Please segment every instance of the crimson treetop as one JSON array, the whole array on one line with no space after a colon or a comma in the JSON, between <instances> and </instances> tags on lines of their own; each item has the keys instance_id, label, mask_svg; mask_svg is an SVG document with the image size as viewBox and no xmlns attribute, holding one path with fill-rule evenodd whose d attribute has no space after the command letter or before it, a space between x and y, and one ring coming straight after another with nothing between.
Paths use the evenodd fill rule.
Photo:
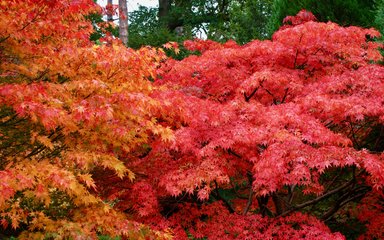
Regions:
<instances>
[{"instance_id":1,"label":"crimson treetop","mask_svg":"<svg viewBox=\"0 0 384 240\"><path fill-rule=\"evenodd\" d=\"M296 16L285 19L287 24L272 36L270 41L254 41L242 46L230 41L224 44L203 40L187 41L184 45L188 50L200 52L181 61L168 60L160 70L156 85L170 89L154 95L162 101L167 114L158 114L159 123L172 126L175 132L175 139L170 145L154 140L151 151L143 158L135 162L130 168L145 169L142 180L159 200L173 195L179 202L186 196L195 194L200 201L222 200L229 212L249 213L250 208L266 216L285 216L293 212L332 198L334 202L321 209L317 216L325 220L329 219L341 208L350 202L360 199L368 192L380 190L384 182L384 155L364 148L368 146L368 135L384 122L384 67L375 63L383 59L378 50L379 44L371 40L380 34L375 30L356 27L341 27L334 23L315 23L313 14L303 11ZM236 197L231 201L220 195L225 191L243 190L249 188L248 197L240 209L236 205ZM152 216L159 203L154 197L152 207L135 205L143 215ZM194 236L201 237L202 229L210 229L215 223L209 220L201 222L198 217L188 223L196 221L201 226ZM196 226L180 224L191 232ZM214 236L225 236L225 228L222 224L222 231ZM197 208L195 217L205 215ZM188 206L175 204L179 210ZM253 200L257 200L257 206L252 207ZM170 219L177 218L182 209ZM172 226L179 225L172 221Z\"/></svg>"}]
</instances>

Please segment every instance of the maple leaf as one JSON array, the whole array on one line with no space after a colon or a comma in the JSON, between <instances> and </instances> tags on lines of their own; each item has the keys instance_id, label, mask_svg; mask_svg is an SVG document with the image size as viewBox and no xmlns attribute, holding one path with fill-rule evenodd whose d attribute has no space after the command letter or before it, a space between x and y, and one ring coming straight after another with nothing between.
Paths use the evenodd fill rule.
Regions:
<instances>
[{"instance_id":1,"label":"maple leaf","mask_svg":"<svg viewBox=\"0 0 384 240\"><path fill-rule=\"evenodd\" d=\"M43 145L51 150L55 149L54 148L54 146L50 139L46 136L37 136L36 139L38 141L43 144Z\"/></svg>"},{"instance_id":2,"label":"maple leaf","mask_svg":"<svg viewBox=\"0 0 384 240\"><path fill-rule=\"evenodd\" d=\"M80 174L77 176L80 180L80 181L85 183L88 188L91 188L96 189L96 186L94 181L91 175L89 174Z\"/></svg>"},{"instance_id":3,"label":"maple leaf","mask_svg":"<svg viewBox=\"0 0 384 240\"><path fill-rule=\"evenodd\" d=\"M177 42L168 42L164 44L163 43L163 47L167 49L173 49L176 54L179 54L180 51L179 46Z\"/></svg>"},{"instance_id":4,"label":"maple leaf","mask_svg":"<svg viewBox=\"0 0 384 240\"><path fill-rule=\"evenodd\" d=\"M298 25L308 21L316 21L316 17L310 12L305 10L301 10L296 16L289 16L284 18L283 21L284 24Z\"/></svg>"}]
</instances>

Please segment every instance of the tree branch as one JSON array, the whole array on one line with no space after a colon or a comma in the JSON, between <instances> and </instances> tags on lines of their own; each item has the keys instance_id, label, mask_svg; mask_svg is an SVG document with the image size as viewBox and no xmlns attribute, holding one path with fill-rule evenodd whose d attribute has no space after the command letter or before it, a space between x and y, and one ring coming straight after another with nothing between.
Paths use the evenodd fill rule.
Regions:
<instances>
[{"instance_id":1,"label":"tree branch","mask_svg":"<svg viewBox=\"0 0 384 240\"><path fill-rule=\"evenodd\" d=\"M296 65L299 51L297 48L296 50L294 62L294 67L296 70L297 66ZM301 43L302 39L304 34L303 33L300 37L299 43Z\"/></svg>"},{"instance_id":2,"label":"tree branch","mask_svg":"<svg viewBox=\"0 0 384 240\"><path fill-rule=\"evenodd\" d=\"M231 149L228 149L228 153L234 155L236 157L241 159L242 158L241 155L238 154Z\"/></svg>"},{"instance_id":3,"label":"tree branch","mask_svg":"<svg viewBox=\"0 0 384 240\"><path fill-rule=\"evenodd\" d=\"M241 199L248 199L248 197L246 196L241 195L236 189L236 187L230 180L230 184L232 188L232 189L237 197Z\"/></svg>"},{"instance_id":4,"label":"tree branch","mask_svg":"<svg viewBox=\"0 0 384 240\"><path fill-rule=\"evenodd\" d=\"M214 192L216 196L214 197L217 198L219 200L223 201L225 205L229 211L231 213L235 213L235 209L232 207L231 203L221 196L218 190L218 185L216 180L214 181L215 185L215 192Z\"/></svg>"},{"instance_id":5,"label":"tree branch","mask_svg":"<svg viewBox=\"0 0 384 240\"><path fill-rule=\"evenodd\" d=\"M353 179L348 182L331 191L328 192L316 198L298 205L293 206L288 210L277 216L285 216L294 211L304 208L313 204L315 204L326 198L330 197L332 195L341 191L350 186L354 182Z\"/></svg>"},{"instance_id":6,"label":"tree branch","mask_svg":"<svg viewBox=\"0 0 384 240\"><path fill-rule=\"evenodd\" d=\"M286 88L285 91L284 95L281 101L281 103L284 103L286 99L289 88Z\"/></svg>"},{"instance_id":7,"label":"tree branch","mask_svg":"<svg viewBox=\"0 0 384 240\"><path fill-rule=\"evenodd\" d=\"M359 198L363 196L368 192L370 188L364 187L359 189L360 188L353 189L347 192L340 197L333 206L325 213L323 215L321 218L322 220L327 221L342 207L348 203ZM349 197L349 198L347 197L353 194L354 193L358 193L357 195Z\"/></svg>"},{"instance_id":8,"label":"tree branch","mask_svg":"<svg viewBox=\"0 0 384 240\"><path fill-rule=\"evenodd\" d=\"M254 95L257 91L258 89L258 87L254 89L248 97L244 91L244 95L243 93L246 102L250 102L249 101Z\"/></svg>"},{"instance_id":9,"label":"tree branch","mask_svg":"<svg viewBox=\"0 0 384 240\"><path fill-rule=\"evenodd\" d=\"M352 136L351 136L354 143L357 148L357 149L361 149L361 147L356 138L352 123L352 122L349 121L348 124L349 122L350 126Z\"/></svg>"},{"instance_id":10,"label":"tree branch","mask_svg":"<svg viewBox=\"0 0 384 240\"><path fill-rule=\"evenodd\" d=\"M327 187L325 188L325 192L327 192L336 181L339 177L340 175L341 177L341 174L343 170L344 169L340 169L340 170L336 175L331 181L332 182L328 183Z\"/></svg>"},{"instance_id":11,"label":"tree branch","mask_svg":"<svg viewBox=\"0 0 384 240\"><path fill-rule=\"evenodd\" d=\"M278 195L277 192L274 192L272 195L272 199L274 203L276 211L276 215L278 215L282 214L283 210L282 203L281 205L281 200Z\"/></svg>"},{"instance_id":12,"label":"tree branch","mask_svg":"<svg viewBox=\"0 0 384 240\"><path fill-rule=\"evenodd\" d=\"M260 87L261 87L272 97L273 101L274 104L277 105L278 105L278 102L276 98L272 92L271 92L266 88L262 85L262 84L264 80L261 82L260 81L260 85L259 83Z\"/></svg>"},{"instance_id":13,"label":"tree branch","mask_svg":"<svg viewBox=\"0 0 384 240\"><path fill-rule=\"evenodd\" d=\"M246 215L249 210L252 203L252 199L253 195L252 184L249 191L249 194L247 204L244 210L243 211L243 215Z\"/></svg>"},{"instance_id":14,"label":"tree branch","mask_svg":"<svg viewBox=\"0 0 384 240\"><path fill-rule=\"evenodd\" d=\"M296 186L296 184L295 184L288 186L288 204L291 205L294 197L294 190Z\"/></svg>"},{"instance_id":15,"label":"tree branch","mask_svg":"<svg viewBox=\"0 0 384 240\"><path fill-rule=\"evenodd\" d=\"M253 195L252 183L253 181L252 173L248 171L247 174L248 179L249 183L250 186L248 199L247 204L244 210L243 211L243 215L246 215L249 210L250 207L252 203Z\"/></svg>"},{"instance_id":16,"label":"tree branch","mask_svg":"<svg viewBox=\"0 0 384 240\"><path fill-rule=\"evenodd\" d=\"M8 35L8 36L1 38L0 39L0 43L1 43L7 40L11 35Z\"/></svg>"},{"instance_id":17,"label":"tree branch","mask_svg":"<svg viewBox=\"0 0 384 240\"><path fill-rule=\"evenodd\" d=\"M269 196L267 195L268 196L263 196L257 197L257 200L260 208L260 212L263 217L266 216L266 212L270 213L272 212L268 209L267 204L269 200Z\"/></svg>"}]
</instances>

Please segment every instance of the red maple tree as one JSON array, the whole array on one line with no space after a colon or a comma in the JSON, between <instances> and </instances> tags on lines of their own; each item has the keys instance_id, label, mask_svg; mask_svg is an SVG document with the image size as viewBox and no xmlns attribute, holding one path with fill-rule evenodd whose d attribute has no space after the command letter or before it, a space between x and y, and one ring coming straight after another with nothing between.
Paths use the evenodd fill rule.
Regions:
<instances>
[{"instance_id":1,"label":"red maple tree","mask_svg":"<svg viewBox=\"0 0 384 240\"><path fill-rule=\"evenodd\" d=\"M120 201L117 206L158 229L172 228L179 239L191 236L196 238L207 237L211 239L258 239L262 238L285 239L343 239L342 234L330 232L324 223L337 221L336 215L343 219L349 218L341 213L361 202L373 206L380 205L380 195L384 181L384 157L382 150L384 111L384 67L378 63L383 59L378 50L382 45L372 40L380 34L375 30L356 27L341 27L334 23L318 23L310 13L304 11L293 17L287 18L287 24L275 33L270 41L253 41L241 47L232 41L222 44L208 40L187 41L183 45L190 50L199 52L180 61L168 59L159 71L156 86L169 89L152 95L161 101L166 111L157 114L159 123L174 130L175 139L170 144L155 139L127 164L138 176L134 184L117 182L105 188L105 193ZM383 208L373 207L363 216L358 217L371 228L366 235L383 238L382 224L369 223L373 216L382 220Z\"/></svg>"}]
</instances>

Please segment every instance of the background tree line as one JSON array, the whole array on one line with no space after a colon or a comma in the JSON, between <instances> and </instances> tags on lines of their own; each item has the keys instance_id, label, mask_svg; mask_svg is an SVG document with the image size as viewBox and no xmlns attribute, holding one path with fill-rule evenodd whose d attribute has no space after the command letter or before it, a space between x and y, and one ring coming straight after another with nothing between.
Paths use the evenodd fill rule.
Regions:
<instances>
[{"instance_id":1,"label":"background tree line","mask_svg":"<svg viewBox=\"0 0 384 240\"><path fill-rule=\"evenodd\" d=\"M232 39L241 44L245 44L253 39L269 39L273 33L280 27L285 16L294 15L303 8L310 11L321 21L332 21L344 26L354 25L364 27L374 27L382 33L384 32L384 0L337 0L333 1L327 0L316 1L311 0L209 0L158 0L158 8L151 8L140 6L138 10L129 13L129 47L138 48L144 45L159 46L169 41L181 41L201 36L213 40L222 42ZM115 36L119 36L119 29L109 29Z\"/></svg>"}]
</instances>

